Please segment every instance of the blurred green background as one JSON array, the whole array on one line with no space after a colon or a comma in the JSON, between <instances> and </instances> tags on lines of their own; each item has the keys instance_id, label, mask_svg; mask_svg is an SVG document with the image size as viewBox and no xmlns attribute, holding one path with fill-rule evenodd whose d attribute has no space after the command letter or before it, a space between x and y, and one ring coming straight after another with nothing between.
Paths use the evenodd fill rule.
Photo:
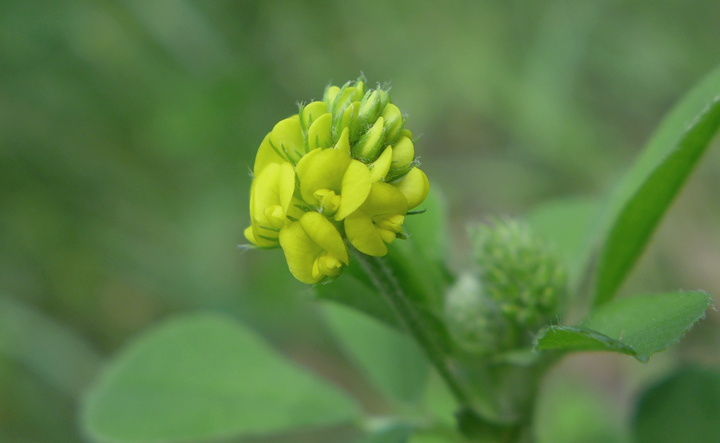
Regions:
<instances>
[{"instance_id":1,"label":"blurred green background","mask_svg":"<svg viewBox=\"0 0 720 443\"><path fill-rule=\"evenodd\" d=\"M100 362L141 330L173 312L207 308L231 313L261 332L293 358L360 395L370 410L377 401L335 348L318 317L309 289L291 279L280 252L239 251L248 217L249 169L260 141L277 121L296 112L295 103L320 98L327 83L341 84L364 73L370 84L392 82L392 98L409 117L407 126L417 137L416 150L431 181L448 196L456 270L465 266L464 228L468 221L494 215L522 215L543 202L566 197L602 197L633 160L656 125L677 99L720 62L717 25L720 20L720 4L714 1L561 1L401 2L184 1L180 0L66 1L0 1L0 309L0 441L80 441L74 417L77 400ZM623 293L699 288L720 295L720 157L717 140L667 217ZM620 423L639 386L686 362L719 365L720 322L714 312L679 345L643 366L623 356L573 356L551 375L551 383L570 377L617 411ZM62 350L32 335L40 330L67 336L80 348ZM545 389L552 394L570 393L566 404L588 402L573 389ZM68 385L47 376L59 369L78 379Z\"/></svg>"}]
</instances>

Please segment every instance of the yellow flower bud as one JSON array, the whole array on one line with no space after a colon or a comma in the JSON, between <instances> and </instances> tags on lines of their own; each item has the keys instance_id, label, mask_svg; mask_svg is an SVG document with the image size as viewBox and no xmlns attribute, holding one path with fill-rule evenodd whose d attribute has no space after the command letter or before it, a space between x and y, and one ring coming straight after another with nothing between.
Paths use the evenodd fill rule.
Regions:
<instances>
[{"instance_id":1,"label":"yellow flower bud","mask_svg":"<svg viewBox=\"0 0 720 443\"><path fill-rule=\"evenodd\" d=\"M377 160L368 166L370 170L371 176L373 182L380 181L384 181L390 169L393 156L393 151L392 147L387 147Z\"/></svg>"},{"instance_id":2,"label":"yellow flower bud","mask_svg":"<svg viewBox=\"0 0 720 443\"><path fill-rule=\"evenodd\" d=\"M301 126L304 133L308 133L307 132L310 126L314 121L324 114L328 113L328 109L327 104L323 101L316 101L301 107L299 113Z\"/></svg>"},{"instance_id":3,"label":"yellow flower bud","mask_svg":"<svg viewBox=\"0 0 720 443\"><path fill-rule=\"evenodd\" d=\"M364 161L374 161L383 146L384 124L384 119L380 116L368 131L360 137L357 143L353 148L353 154L358 158Z\"/></svg>"},{"instance_id":4,"label":"yellow flower bud","mask_svg":"<svg viewBox=\"0 0 720 443\"><path fill-rule=\"evenodd\" d=\"M334 98L331 105L327 106L331 110L332 114L336 114L340 112L351 103L362 100L364 93L364 84L361 82L356 82L355 86L351 86L351 82L348 82L340 89Z\"/></svg>"},{"instance_id":5,"label":"yellow flower bud","mask_svg":"<svg viewBox=\"0 0 720 443\"><path fill-rule=\"evenodd\" d=\"M334 101L340 90L340 87L336 86L327 86L324 92L323 100L326 104L328 109L332 109Z\"/></svg>"},{"instance_id":6,"label":"yellow flower bud","mask_svg":"<svg viewBox=\"0 0 720 443\"><path fill-rule=\"evenodd\" d=\"M404 119L399 108L395 105L389 102L384 108L381 114L385 122L385 142L388 144L395 144L397 139L399 138L404 125Z\"/></svg>"},{"instance_id":7,"label":"yellow flower bud","mask_svg":"<svg viewBox=\"0 0 720 443\"><path fill-rule=\"evenodd\" d=\"M356 101L349 104L338 113L333 114L332 121L332 135L339 138L339 137L346 128L349 132L349 138L354 141L357 137L360 129L358 118L358 114L360 103Z\"/></svg>"},{"instance_id":8,"label":"yellow flower bud","mask_svg":"<svg viewBox=\"0 0 720 443\"><path fill-rule=\"evenodd\" d=\"M327 148L333 145L333 140L331 132L332 118L331 114L325 113L319 117L312 123L307 132L307 146L308 152L318 148Z\"/></svg>"},{"instance_id":9,"label":"yellow flower bud","mask_svg":"<svg viewBox=\"0 0 720 443\"><path fill-rule=\"evenodd\" d=\"M289 223L283 227L279 234L279 241L285 255L290 272L301 282L309 284L315 284L327 279L335 277L340 274L349 261L347 249L338 229L324 216L316 212L307 212L297 221Z\"/></svg>"},{"instance_id":10,"label":"yellow flower bud","mask_svg":"<svg viewBox=\"0 0 720 443\"><path fill-rule=\"evenodd\" d=\"M381 89L371 90L367 91L361 102L358 116L361 126L365 126L375 121L381 114L388 102L389 98L387 92Z\"/></svg>"},{"instance_id":11,"label":"yellow flower bud","mask_svg":"<svg viewBox=\"0 0 720 443\"><path fill-rule=\"evenodd\" d=\"M401 137L393 147L393 155L391 169L398 170L405 167L413 161L415 157L413 141L407 137Z\"/></svg>"}]
</instances>

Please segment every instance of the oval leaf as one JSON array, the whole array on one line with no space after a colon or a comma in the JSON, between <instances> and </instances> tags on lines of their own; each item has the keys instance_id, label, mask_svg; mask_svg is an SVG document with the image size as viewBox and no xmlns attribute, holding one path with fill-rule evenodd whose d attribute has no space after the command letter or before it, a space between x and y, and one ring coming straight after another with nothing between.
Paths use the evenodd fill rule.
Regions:
<instances>
[{"instance_id":1,"label":"oval leaf","mask_svg":"<svg viewBox=\"0 0 720 443\"><path fill-rule=\"evenodd\" d=\"M609 303L597 309L577 327L551 326L542 330L536 340L536 349L559 350L567 352L576 351L611 351L631 355L641 361L647 361L651 354L661 351L678 341L698 320L704 317L706 311L712 304L712 299L708 294L700 292L682 292L656 295L649 295L623 298Z\"/></svg>"},{"instance_id":2,"label":"oval leaf","mask_svg":"<svg viewBox=\"0 0 720 443\"><path fill-rule=\"evenodd\" d=\"M137 339L114 359L92 390L83 406L82 417L86 432L98 442L192 442L244 434L259 434L282 431L301 426L327 425L350 420L358 415L356 404L341 391L280 356L251 331L228 318L220 315L196 314L171 320Z\"/></svg>"},{"instance_id":3,"label":"oval leaf","mask_svg":"<svg viewBox=\"0 0 720 443\"><path fill-rule=\"evenodd\" d=\"M64 325L44 316L31 307L0 294L0 354L6 355L10 359L18 362L36 376L65 394L75 398L81 395L87 386L88 379L94 376L100 366L101 360L94 350L79 336Z\"/></svg>"},{"instance_id":4,"label":"oval leaf","mask_svg":"<svg viewBox=\"0 0 720 443\"><path fill-rule=\"evenodd\" d=\"M596 304L604 303L613 297L639 256L661 218L672 202L720 126L720 69L717 69L685 97L662 122L645 148L641 156L615 192L610 202L604 218L602 235L605 237L598 263L594 299Z\"/></svg>"}]
</instances>

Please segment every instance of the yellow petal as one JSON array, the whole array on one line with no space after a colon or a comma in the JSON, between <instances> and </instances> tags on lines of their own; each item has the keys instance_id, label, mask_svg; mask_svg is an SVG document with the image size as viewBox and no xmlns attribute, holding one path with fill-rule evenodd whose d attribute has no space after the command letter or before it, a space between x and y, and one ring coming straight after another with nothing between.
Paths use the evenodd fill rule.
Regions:
<instances>
[{"instance_id":1,"label":"yellow petal","mask_svg":"<svg viewBox=\"0 0 720 443\"><path fill-rule=\"evenodd\" d=\"M402 137L393 147L392 169L397 169L413 161L415 156L413 143L410 138L406 137Z\"/></svg>"},{"instance_id":2,"label":"yellow petal","mask_svg":"<svg viewBox=\"0 0 720 443\"><path fill-rule=\"evenodd\" d=\"M315 101L303 107L300 113L300 117L301 125L304 131L307 131L314 121L324 114L328 112L328 109L326 103L321 101Z\"/></svg>"},{"instance_id":3,"label":"yellow petal","mask_svg":"<svg viewBox=\"0 0 720 443\"><path fill-rule=\"evenodd\" d=\"M386 243L391 243L396 237L396 233L400 231L403 220L403 216L407 211L407 202L405 196L396 188L392 185L380 182L373 182L369 196L361 208L349 215L344 221L345 233L350 243L361 252L374 256L383 256L387 254L387 248Z\"/></svg>"},{"instance_id":4,"label":"yellow petal","mask_svg":"<svg viewBox=\"0 0 720 443\"><path fill-rule=\"evenodd\" d=\"M403 194L407 198L408 210L415 208L423 202L427 196L429 191L429 182L424 172L416 167L407 173L405 177L395 185Z\"/></svg>"},{"instance_id":5,"label":"yellow petal","mask_svg":"<svg viewBox=\"0 0 720 443\"><path fill-rule=\"evenodd\" d=\"M405 195L397 188L391 184L379 182L375 182L367 199L361 209L373 217L380 216L405 215L408 209L408 204Z\"/></svg>"},{"instance_id":6,"label":"yellow petal","mask_svg":"<svg viewBox=\"0 0 720 443\"><path fill-rule=\"evenodd\" d=\"M291 203L295 188L295 171L290 163L282 163L280 167L278 185L278 192L279 202L284 214L287 213L289 205Z\"/></svg>"},{"instance_id":7,"label":"yellow petal","mask_svg":"<svg viewBox=\"0 0 720 443\"><path fill-rule=\"evenodd\" d=\"M324 250L331 254L347 265L349 260L346 246L337 228L324 216L316 212L308 212L302 216L299 221L304 230L310 238Z\"/></svg>"},{"instance_id":8,"label":"yellow petal","mask_svg":"<svg viewBox=\"0 0 720 443\"><path fill-rule=\"evenodd\" d=\"M371 174L366 165L359 161L355 160L351 160L342 178L340 205L334 218L339 221L343 219L362 205L367 198L370 192L372 184Z\"/></svg>"},{"instance_id":9,"label":"yellow petal","mask_svg":"<svg viewBox=\"0 0 720 443\"><path fill-rule=\"evenodd\" d=\"M279 235L279 241L284 253L290 271L295 278L304 283L309 284L314 284L320 281L322 277L313 276L313 266L317 257L322 253L322 248L313 241L304 230L299 222L290 222L283 227Z\"/></svg>"},{"instance_id":10,"label":"yellow petal","mask_svg":"<svg viewBox=\"0 0 720 443\"><path fill-rule=\"evenodd\" d=\"M279 241L285 255L291 273L299 280L308 284L318 283L328 277L335 277L341 272L343 265L348 265L348 255L346 246L338 230L327 218L316 212L305 213L298 222L290 222L281 229L279 236Z\"/></svg>"},{"instance_id":11,"label":"yellow petal","mask_svg":"<svg viewBox=\"0 0 720 443\"><path fill-rule=\"evenodd\" d=\"M257 245L257 242L254 237L253 232L252 225L247 227L244 231L244 235L248 241L249 241L253 244Z\"/></svg>"},{"instance_id":12,"label":"yellow petal","mask_svg":"<svg viewBox=\"0 0 720 443\"><path fill-rule=\"evenodd\" d=\"M349 128L343 128L342 132L334 149L345 152L349 158L351 154L349 138Z\"/></svg>"},{"instance_id":13,"label":"yellow petal","mask_svg":"<svg viewBox=\"0 0 720 443\"><path fill-rule=\"evenodd\" d=\"M266 166L254 179L251 187L250 210L254 243L260 246L270 247L277 245L277 229L281 228L286 222L286 216L293 197L295 185L295 174L293 166L286 162L281 164L273 163Z\"/></svg>"},{"instance_id":14,"label":"yellow petal","mask_svg":"<svg viewBox=\"0 0 720 443\"><path fill-rule=\"evenodd\" d=\"M385 243L390 244L397 238L397 236L394 232L382 229L378 229L378 233L381 238Z\"/></svg>"},{"instance_id":15,"label":"yellow petal","mask_svg":"<svg viewBox=\"0 0 720 443\"><path fill-rule=\"evenodd\" d=\"M376 161L369 165L371 173L372 182L383 181L390 169L391 163L393 156L393 149L388 146Z\"/></svg>"},{"instance_id":16,"label":"yellow petal","mask_svg":"<svg viewBox=\"0 0 720 443\"><path fill-rule=\"evenodd\" d=\"M256 175L260 173L268 164L286 162L287 160L279 155L272 147L270 143L270 134L267 134L260 146L257 152L253 168L253 173Z\"/></svg>"},{"instance_id":17,"label":"yellow petal","mask_svg":"<svg viewBox=\"0 0 720 443\"><path fill-rule=\"evenodd\" d=\"M332 115L327 112L316 119L309 128L307 134L308 148L310 151L318 148L327 148L331 146L333 141L331 133Z\"/></svg>"},{"instance_id":18,"label":"yellow petal","mask_svg":"<svg viewBox=\"0 0 720 443\"><path fill-rule=\"evenodd\" d=\"M361 252L368 255L377 257L386 255L388 251L387 247L381 236L379 231L374 224L370 216L362 210L357 210L344 219L344 224L345 232L349 242L357 249Z\"/></svg>"},{"instance_id":19,"label":"yellow petal","mask_svg":"<svg viewBox=\"0 0 720 443\"><path fill-rule=\"evenodd\" d=\"M293 197L295 182L295 174L293 166L286 162L282 164L273 163L269 165L259 174L253 180L251 195L251 216L256 217L263 213L267 207L278 205L282 208L283 216L287 211Z\"/></svg>"},{"instance_id":20,"label":"yellow petal","mask_svg":"<svg viewBox=\"0 0 720 443\"><path fill-rule=\"evenodd\" d=\"M270 144L282 154L287 153L289 161L295 163L306 153L305 144L305 140L303 136L300 124L299 116L296 114L277 123L270 134Z\"/></svg>"},{"instance_id":21,"label":"yellow petal","mask_svg":"<svg viewBox=\"0 0 720 443\"><path fill-rule=\"evenodd\" d=\"M303 199L310 205L317 205L320 203L315 194L316 190L327 189L334 191L337 195L341 192L343 176L351 160L347 153L336 149L326 149L324 150L316 149L303 157L297 165L296 169L299 182L300 182L300 192Z\"/></svg>"},{"instance_id":22,"label":"yellow petal","mask_svg":"<svg viewBox=\"0 0 720 443\"><path fill-rule=\"evenodd\" d=\"M313 278L324 278L325 276L330 277L335 277L343 271L344 264L334 256L325 251L314 261L312 272Z\"/></svg>"}]
</instances>

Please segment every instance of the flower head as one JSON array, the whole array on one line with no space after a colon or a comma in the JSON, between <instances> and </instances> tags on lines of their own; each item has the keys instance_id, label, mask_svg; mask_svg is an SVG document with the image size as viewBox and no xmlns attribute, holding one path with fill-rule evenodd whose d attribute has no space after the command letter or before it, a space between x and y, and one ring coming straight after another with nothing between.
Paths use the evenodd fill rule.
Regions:
<instances>
[{"instance_id":1,"label":"flower head","mask_svg":"<svg viewBox=\"0 0 720 443\"><path fill-rule=\"evenodd\" d=\"M312 284L328 281L338 276L349 262L347 244L368 255L382 256L388 253L387 244L404 237L402 225L409 210L421 204L429 192L428 178L417 166L411 132L405 129L405 119L397 106L391 103L388 91L382 88L367 89L363 78L339 86L327 86L322 100L300 106L298 113L277 123L261 143L254 162L250 201L251 224L245 231L245 236L256 247L270 248L279 246L283 249L291 273L302 282Z\"/></svg>"}]
</instances>

